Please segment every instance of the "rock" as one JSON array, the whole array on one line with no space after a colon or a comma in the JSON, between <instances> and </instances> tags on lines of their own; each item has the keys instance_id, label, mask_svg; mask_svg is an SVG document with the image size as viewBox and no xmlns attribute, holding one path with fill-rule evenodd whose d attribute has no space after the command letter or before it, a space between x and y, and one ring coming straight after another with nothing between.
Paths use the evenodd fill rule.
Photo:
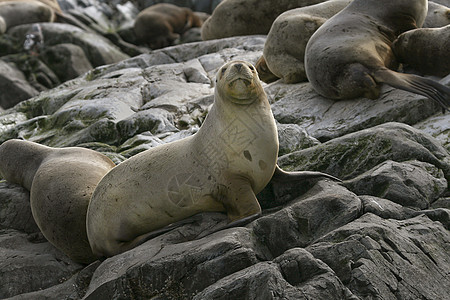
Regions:
<instances>
[{"instance_id":1,"label":"rock","mask_svg":"<svg viewBox=\"0 0 450 300\"><path fill-rule=\"evenodd\" d=\"M323 235L359 217L362 208L360 199L356 195L334 183L323 181L319 181L316 185L307 192L289 203L285 208L262 217L254 221L251 226L255 234L259 239L268 249L274 257L280 255L287 250L296 247L305 247ZM282 200L274 196L278 201Z\"/></svg>"},{"instance_id":2,"label":"rock","mask_svg":"<svg viewBox=\"0 0 450 300\"><path fill-rule=\"evenodd\" d=\"M93 68L91 64L87 58L82 48L73 44L57 44L59 45L52 46L46 49L42 56L44 62L53 70L60 80L62 82L75 78L87 72Z\"/></svg>"},{"instance_id":3,"label":"rock","mask_svg":"<svg viewBox=\"0 0 450 300\"><path fill-rule=\"evenodd\" d=\"M22 187L17 185L8 183L5 181L0 181L0 229L14 229L28 234L40 232L40 231L35 222L31 213L31 209L29 199L29 192Z\"/></svg>"},{"instance_id":4,"label":"rock","mask_svg":"<svg viewBox=\"0 0 450 300\"><path fill-rule=\"evenodd\" d=\"M426 134L405 124L395 123L386 123L369 129L363 130L334 139L320 145L288 154L279 158L278 162L280 166L285 166L289 170L314 170L331 174L341 179L351 179L365 172L387 160L391 160L399 162L415 159L431 164L442 170L446 179L450 179L450 157L448 152L442 147L438 141Z\"/></svg>"},{"instance_id":5,"label":"rock","mask_svg":"<svg viewBox=\"0 0 450 300\"><path fill-rule=\"evenodd\" d=\"M0 287L0 298L7 298L19 294L47 288L58 284L70 278L72 274L80 270L82 266L70 261L64 254L60 252L46 241L32 241L32 237L25 234L12 230L0 230L0 237L1 245L0 248L0 279L2 283Z\"/></svg>"},{"instance_id":6,"label":"rock","mask_svg":"<svg viewBox=\"0 0 450 300\"><path fill-rule=\"evenodd\" d=\"M294 123L305 129L310 135L323 142L346 134L392 121L413 124L420 122L440 111L440 107L431 100L421 96L386 86L382 86L382 93L379 99L373 100L362 98L336 101L324 98L318 95L309 83L303 83L291 85L276 81L265 88L270 100L275 102L272 106L274 116L279 123Z\"/></svg>"},{"instance_id":7,"label":"rock","mask_svg":"<svg viewBox=\"0 0 450 300\"><path fill-rule=\"evenodd\" d=\"M282 124L278 123L277 125L279 140L279 155L287 154L295 151L312 147L321 144L318 140L312 137L302 128L296 124Z\"/></svg>"},{"instance_id":8,"label":"rock","mask_svg":"<svg viewBox=\"0 0 450 300\"><path fill-rule=\"evenodd\" d=\"M194 299L272 299L275 297L285 299L349 299L351 293L340 281L331 269L321 261L316 259L308 252L300 248L294 248L279 256L272 262L262 262L247 268L232 275L220 280L193 297ZM328 289L324 289L325 285Z\"/></svg>"},{"instance_id":9,"label":"rock","mask_svg":"<svg viewBox=\"0 0 450 300\"><path fill-rule=\"evenodd\" d=\"M401 163L392 161L386 161L372 169L350 180L345 182L345 186L352 191L359 195L370 195L388 199L403 206L412 207L422 209L428 208L430 204L437 200L447 189L448 184L441 170L431 164L417 161L410 161Z\"/></svg>"},{"instance_id":10,"label":"rock","mask_svg":"<svg viewBox=\"0 0 450 300\"><path fill-rule=\"evenodd\" d=\"M426 133L431 135L442 143L442 144L450 153L450 128L448 124L449 120L448 119L448 115L437 114L425 120L414 125L414 127Z\"/></svg>"},{"instance_id":11,"label":"rock","mask_svg":"<svg viewBox=\"0 0 450 300\"><path fill-rule=\"evenodd\" d=\"M446 229L450 229L450 209L446 208L447 209L440 208L424 210L418 210L404 207L389 200L384 199L372 196L359 196L363 204L363 213L372 213L384 219L389 219L404 220L415 217L421 215L425 215L432 220L441 222Z\"/></svg>"},{"instance_id":12,"label":"rock","mask_svg":"<svg viewBox=\"0 0 450 300\"><path fill-rule=\"evenodd\" d=\"M368 213L360 218L328 234L306 249L333 269L342 281L356 297L364 298L403 299L444 299L450 295L447 288L450 283L446 268L446 263L449 259L450 241L450 233L438 222L433 222L427 217L422 215L404 221L386 220L372 214Z\"/></svg>"},{"instance_id":13,"label":"rock","mask_svg":"<svg viewBox=\"0 0 450 300\"><path fill-rule=\"evenodd\" d=\"M129 56L123 53L115 46L110 42L101 36L88 32L69 24L51 23L40 23L46 47L60 44L69 43L77 45L82 48L90 62L95 67L118 62L129 57ZM9 34L23 42L26 32L30 29L31 25L20 25L9 30Z\"/></svg>"},{"instance_id":14,"label":"rock","mask_svg":"<svg viewBox=\"0 0 450 300\"><path fill-rule=\"evenodd\" d=\"M27 82L25 77L22 72L13 65L7 63L0 59L0 106L5 109L9 108L22 101L37 95L38 91L34 88Z\"/></svg>"}]
</instances>

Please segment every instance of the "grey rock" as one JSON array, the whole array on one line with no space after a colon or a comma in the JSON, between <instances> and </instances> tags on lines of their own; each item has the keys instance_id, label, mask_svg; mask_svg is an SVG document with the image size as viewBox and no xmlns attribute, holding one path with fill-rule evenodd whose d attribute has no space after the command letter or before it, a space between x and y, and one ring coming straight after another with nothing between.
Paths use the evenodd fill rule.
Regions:
<instances>
[{"instance_id":1,"label":"grey rock","mask_svg":"<svg viewBox=\"0 0 450 300\"><path fill-rule=\"evenodd\" d=\"M305 129L312 136L323 142L346 134L392 121L410 124L414 124L424 120L442 109L431 100L408 92L386 86L382 87L382 93L379 99L373 100L362 98L338 101L327 99L318 95L309 83L290 85L277 81L269 85L265 89L271 101L275 102L272 106L274 116L279 123L294 123Z\"/></svg>"},{"instance_id":2,"label":"grey rock","mask_svg":"<svg viewBox=\"0 0 450 300\"><path fill-rule=\"evenodd\" d=\"M74 300L81 299L86 292L87 287L92 277L93 273L100 263L101 262L97 261L86 267L77 273L75 273L72 277L60 284L56 285L50 287L45 289L27 293L20 294L7 299L14 300L23 300L27 299L40 300L48 300L57 299Z\"/></svg>"},{"instance_id":3,"label":"grey rock","mask_svg":"<svg viewBox=\"0 0 450 300\"><path fill-rule=\"evenodd\" d=\"M42 55L42 58L47 65L51 68L62 82L75 78L87 72L93 68L91 64L87 58L82 48L73 44L57 44L59 45L52 46L46 49Z\"/></svg>"},{"instance_id":4,"label":"grey rock","mask_svg":"<svg viewBox=\"0 0 450 300\"><path fill-rule=\"evenodd\" d=\"M170 239L167 234L152 240L134 249L103 262L95 272L87 293L84 299L108 299L124 297L146 298L155 297L170 299L177 299L188 298L197 292L202 290L219 279L256 263L265 255L256 248L256 241L247 228L235 228L213 234L201 239L183 242L183 235L192 236L192 232L182 230L177 236ZM124 280L124 275L132 280ZM197 226L197 235L201 232Z\"/></svg>"},{"instance_id":5,"label":"grey rock","mask_svg":"<svg viewBox=\"0 0 450 300\"><path fill-rule=\"evenodd\" d=\"M341 280L351 291L355 296L365 299L371 298L396 299L444 299L450 297L448 287L450 283L446 263L449 259L450 233L438 222L434 222L424 215L402 221L394 220L385 220L372 214L368 213L360 218L328 234L306 249L317 258L323 261L334 270Z\"/></svg>"},{"instance_id":6,"label":"grey rock","mask_svg":"<svg viewBox=\"0 0 450 300\"><path fill-rule=\"evenodd\" d=\"M418 123L412 126L432 136L441 142L444 147L450 152L450 132L449 119L448 115L438 114Z\"/></svg>"},{"instance_id":7,"label":"grey rock","mask_svg":"<svg viewBox=\"0 0 450 300\"><path fill-rule=\"evenodd\" d=\"M432 220L441 222L446 229L450 229L450 207L442 208L438 207L433 209L421 210L414 209L406 207L386 199L381 198L373 196L369 196L365 195L359 197L363 204L363 213L371 213L376 215L384 219L389 219L404 220L415 217L421 215L425 215Z\"/></svg>"},{"instance_id":8,"label":"grey rock","mask_svg":"<svg viewBox=\"0 0 450 300\"><path fill-rule=\"evenodd\" d=\"M35 233L40 231L35 222L31 213L31 209L29 199L29 192L22 187L17 185L8 183L5 181L0 181L0 229L13 229L27 233Z\"/></svg>"},{"instance_id":9,"label":"grey rock","mask_svg":"<svg viewBox=\"0 0 450 300\"><path fill-rule=\"evenodd\" d=\"M25 77L21 71L15 66L7 63L0 59L0 106L5 109L9 108L24 100L25 100L37 95L39 92L28 83Z\"/></svg>"},{"instance_id":10,"label":"grey rock","mask_svg":"<svg viewBox=\"0 0 450 300\"><path fill-rule=\"evenodd\" d=\"M7 298L19 294L47 288L56 285L72 276L72 274L80 270L82 266L72 262L64 255L46 241L40 240L33 242L33 237L13 230L0 230L0 280L2 284L0 287L0 298Z\"/></svg>"},{"instance_id":11,"label":"grey rock","mask_svg":"<svg viewBox=\"0 0 450 300\"><path fill-rule=\"evenodd\" d=\"M386 161L370 170L350 180L345 182L345 186L352 191L359 195L370 195L388 199L403 206L412 207L423 209L427 208L443 194L447 189L448 184L441 171L433 165L424 162L414 161L402 162Z\"/></svg>"},{"instance_id":12,"label":"grey rock","mask_svg":"<svg viewBox=\"0 0 450 300\"><path fill-rule=\"evenodd\" d=\"M81 29L72 25L56 23L40 23L46 47L65 43L69 43L77 45L83 49L90 62L94 67L114 63L129 58L129 56L123 53L114 45L108 40L94 33L84 31ZM26 33L30 28L31 25L22 25L15 27L9 31L9 34L23 42Z\"/></svg>"},{"instance_id":13,"label":"grey rock","mask_svg":"<svg viewBox=\"0 0 450 300\"><path fill-rule=\"evenodd\" d=\"M321 144L318 140L308 134L305 129L296 124L282 124L278 123L277 125L279 141L279 155L283 155L286 154L303 149L315 146Z\"/></svg>"},{"instance_id":14,"label":"grey rock","mask_svg":"<svg viewBox=\"0 0 450 300\"><path fill-rule=\"evenodd\" d=\"M267 247L274 257L280 255L287 250L296 247L306 247L321 236L354 220L360 216L362 209L361 200L354 194L333 182L322 180L315 185L309 191L287 204L285 208L262 217L254 221L251 226L255 234L260 240Z\"/></svg>"},{"instance_id":15,"label":"grey rock","mask_svg":"<svg viewBox=\"0 0 450 300\"><path fill-rule=\"evenodd\" d=\"M193 297L193 299L309 299L348 299L351 293L340 281L331 269L321 261L316 259L309 253L303 249L299 248L293 248L270 262L262 262L235 273L232 275L220 280Z\"/></svg>"},{"instance_id":16,"label":"grey rock","mask_svg":"<svg viewBox=\"0 0 450 300\"><path fill-rule=\"evenodd\" d=\"M443 171L446 179L450 179L450 157L448 151L441 146L439 142L430 136L408 125L399 123L387 123L346 135L329 141L320 145L281 156L278 161L281 166L286 166L286 170L314 170L331 174L341 179L351 179L365 172L387 160L391 160L400 162L415 159L432 164Z\"/></svg>"}]
</instances>

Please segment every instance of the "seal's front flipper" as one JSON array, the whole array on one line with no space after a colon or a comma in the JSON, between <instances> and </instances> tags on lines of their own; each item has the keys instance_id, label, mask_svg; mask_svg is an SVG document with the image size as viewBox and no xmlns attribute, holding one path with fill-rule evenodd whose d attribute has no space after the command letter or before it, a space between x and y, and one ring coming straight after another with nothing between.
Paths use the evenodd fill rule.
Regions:
<instances>
[{"instance_id":1,"label":"seal's front flipper","mask_svg":"<svg viewBox=\"0 0 450 300\"><path fill-rule=\"evenodd\" d=\"M261 208L248 178L238 175L232 175L226 177L225 185L220 185L218 190L217 200L223 204L224 206L230 221L233 222L252 216L261 214Z\"/></svg>"},{"instance_id":2,"label":"seal's front flipper","mask_svg":"<svg viewBox=\"0 0 450 300\"><path fill-rule=\"evenodd\" d=\"M291 172L287 172L283 170L277 165L276 164L276 168L272 178L273 181L278 182L284 182L289 181L287 182L295 181L299 180L299 181L317 178L321 177L331 179L335 181L341 182L343 181L331 175L325 173L313 171L303 171Z\"/></svg>"},{"instance_id":3,"label":"seal's front flipper","mask_svg":"<svg viewBox=\"0 0 450 300\"><path fill-rule=\"evenodd\" d=\"M449 111L448 107L450 107L450 88L428 78L423 77L411 74L406 74L395 72L386 68L377 71L374 75L376 80L380 82L383 82L393 87L397 88L425 96L435 101L441 105L444 112Z\"/></svg>"}]
</instances>

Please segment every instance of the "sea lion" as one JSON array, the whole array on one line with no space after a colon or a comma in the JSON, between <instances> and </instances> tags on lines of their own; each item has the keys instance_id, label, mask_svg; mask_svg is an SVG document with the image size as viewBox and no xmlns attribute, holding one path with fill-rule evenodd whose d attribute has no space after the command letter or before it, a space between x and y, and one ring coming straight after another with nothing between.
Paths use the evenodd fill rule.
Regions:
<instances>
[{"instance_id":1,"label":"sea lion","mask_svg":"<svg viewBox=\"0 0 450 300\"><path fill-rule=\"evenodd\" d=\"M268 33L273 22L279 14L291 9L307 6L323 2L323 0L285 0L281 1L263 0L224 0L218 5L212 13L211 17L206 20L202 27L202 36L203 40L208 40L228 37L245 35L266 34Z\"/></svg>"},{"instance_id":2,"label":"sea lion","mask_svg":"<svg viewBox=\"0 0 450 300\"><path fill-rule=\"evenodd\" d=\"M294 180L322 176L335 178L319 172L306 172L286 173L276 166L278 151L278 140L276 126L268 100L254 67L249 63L242 61L233 61L222 66L217 73L214 103L199 131L192 136L166 144L160 145L140 153L121 163L104 176L93 193L87 214L87 230L88 238L94 253L98 256L112 256L130 249L149 239L169 225L201 212L215 211L227 213L232 226L240 225L253 219L261 214L261 209L255 195L262 190L273 176Z\"/></svg>"},{"instance_id":3,"label":"sea lion","mask_svg":"<svg viewBox=\"0 0 450 300\"><path fill-rule=\"evenodd\" d=\"M164 3L160 3L149 7L141 11L137 16L134 25L134 30L138 43L146 44L152 49L157 49L173 45L174 41L180 38L180 34L182 34L192 27L201 27L203 22L200 16L192 12L189 8L181 7L172 4Z\"/></svg>"},{"instance_id":4,"label":"sea lion","mask_svg":"<svg viewBox=\"0 0 450 300\"><path fill-rule=\"evenodd\" d=\"M10 28L18 25L31 23L46 22L53 22L55 19L55 13L53 9L49 6L41 2L32 0L28 1L19 0L15 1L8 1L0 0L0 23L3 23L5 25L0 26L0 34L6 32Z\"/></svg>"},{"instance_id":5,"label":"sea lion","mask_svg":"<svg viewBox=\"0 0 450 300\"><path fill-rule=\"evenodd\" d=\"M428 9L427 16L423 25L424 28L434 28L443 27L449 24L450 24L450 8L440 4L435 3L431 1L428 1Z\"/></svg>"},{"instance_id":6,"label":"sea lion","mask_svg":"<svg viewBox=\"0 0 450 300\"><path fill-rule=\"evenodd\" d=\"M400 35L393 43L393 50L398 61L419 72L423 75L432 75L442 77L450 74L450 25L440 28L420 28L408 31Z\"/></svg>"},{"instance_id":7,"label":"sea lion","mask_svg":"<svg viewBox=\"0 0 450 300\"><path fill-rule=\"evenodd\" d=\"M265 59L264 56L261 56L256 63L255 66L259 76L260 80L264 81L266 83L270 83L275 81L279 79L276 75L272 73L268 67Z\"/></svg>"},{"instance_id":8,"label":"sea lion","mask_svg":"<svg viewBox=\"0 0 450 300\"><path fill-rule=\"evenodd\" d=\"M263 54L268 68L276 77L281 78L287 83L295 83L307 80L304 64L305 49L309 39L318 28L328 19L346 7L352 0L331 0L318 4L287 11L278 16L272 25L265 42Z\"/></svg>"},{"instance_id":9,"label":"sea lion","mask_svg":"<svg viewBox=\"0 0 450 300\"><path fill-rule=\"evenodd\" d=\"M9 140L0 145L0 173L7 181L21 185L30 191L30 203L34 220L49 242L69 256L73 261L81 263L90 263L96 259L91 250L86 233L86 212L91 195L103 175L115 166L111 160L102 154L92 150L76 147L58 149L23 140Z\"/></svg>"},{"instance_id":10,"label":"sea lion","mask_svg":"<svg viewBox=\"0 0 450 300\"><path fill-rule=\"evenodd\" d=\"M391 86L418 94L426 96L436 101L445 109L450 104L450 89L430 79L410 74L401 74L390 69L398 67L391 46L397 36L408 30L414 29L423 24L427 13L427 0L354 0L348 6L325 22L313 35L307 43L305 58L305 68L308 79L317 93L327 98L334 99L350 99L361 97L375 99L379 97L381 84L385 83Z\"/></svg>"}]
</instances>

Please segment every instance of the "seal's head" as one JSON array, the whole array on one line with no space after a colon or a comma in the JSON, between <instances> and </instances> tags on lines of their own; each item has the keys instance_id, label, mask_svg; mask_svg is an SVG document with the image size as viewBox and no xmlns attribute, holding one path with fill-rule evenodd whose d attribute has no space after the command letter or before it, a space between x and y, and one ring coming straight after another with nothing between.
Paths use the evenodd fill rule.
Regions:
<instances>
[{"instance_id":1,"label":"seal's head","mask_svg":"<svg viewBox=\"0 0 450 300\"><path fill-rule=\"evenodd\" d=\"M233 61L226 64L220 68L216 76L216 92L219 93L221 99L225 99L237 104L247 105L253 103L256 99L261 99L260 95L264 92L255 67L251 64L244 61Z\"/></svg>"}]
</instances>

